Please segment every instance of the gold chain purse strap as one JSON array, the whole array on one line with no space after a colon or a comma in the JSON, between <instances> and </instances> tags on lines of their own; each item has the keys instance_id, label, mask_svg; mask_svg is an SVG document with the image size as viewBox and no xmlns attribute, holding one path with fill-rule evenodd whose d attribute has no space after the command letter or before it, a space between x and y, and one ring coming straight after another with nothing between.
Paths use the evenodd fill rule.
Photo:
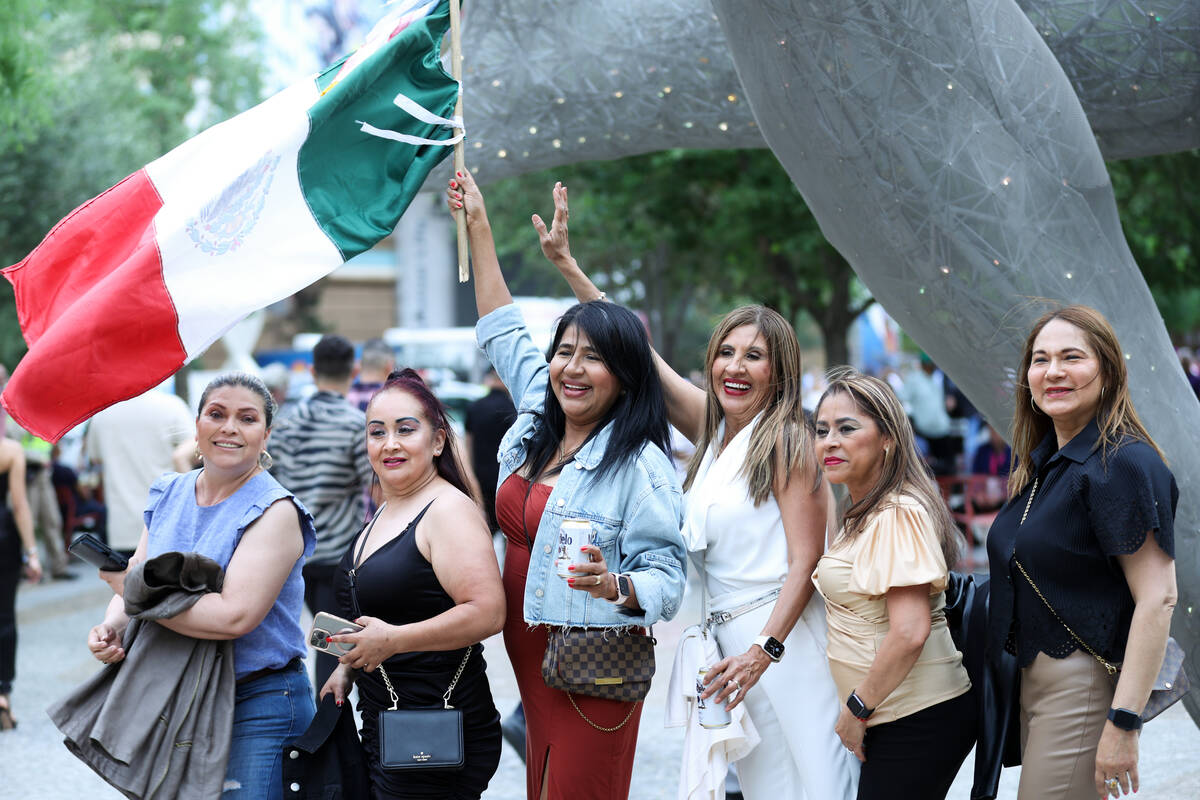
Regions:
<instances>
[{"instance_id":1,"label":"gold chain purse strap","mask_svg":"<svg viewBox=\"0 0 1200 800\"><path fill-rule=\"evenodd\" d=\"M443 695L444 710L449 710L454 708L450 703L450 697L466 666L474 646L470 644L467 648L463 658L447 690ZM388 711L398 710L398 696L381 662L377 668L383 679L391 700L391 706Z\"/></svg>"},{"instance_id":2,"label":"gold chain purse strap","mask_svg":"<svg viewBox=\"0 0 1200 800\"><path fill-rule=\"evenodd\" d=\"M599 725L584 714L576 702L572 692L566 692L566 693L572 705L583 720L592 727L603 732L614 732L623 728L632 716L641 701L634 701L631 705L629 711L623 720L619 724L609 727Z\"/></svg>"},{"instance_id":3,"label":"gold chain purse strap","mask_svg":"<svg viewBox=\"0 0 1200 800\"><path fill-rule=\"evenodd\" d=\"M1043 594L1015 555L1015 544L1014 546L1013 561L1023 576L1057 621L1064 627L1074 640L1080 644L1086 651L1102 664L1110 676L1117 674L1119 668L1102 657L1071 629L1069 625L1061 618ZM1023 525L1027 517L1034 496L1038 486L1038 478L1035 477L1032 489L1019 525Z\"/></svg>"}]
</instances>

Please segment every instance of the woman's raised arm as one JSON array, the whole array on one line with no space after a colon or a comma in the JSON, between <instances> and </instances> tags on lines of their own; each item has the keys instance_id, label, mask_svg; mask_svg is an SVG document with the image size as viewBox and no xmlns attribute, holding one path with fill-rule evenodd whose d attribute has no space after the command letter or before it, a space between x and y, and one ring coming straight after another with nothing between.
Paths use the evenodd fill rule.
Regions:
<instances>
[{"instance_id":1,"label":"woman's raised arm","mask_svg":"<svg viewBox=\"0 0 1200 800\"><path fill-rule=\"evenodd\" d=\"M447 205L452 213L462 209L466 215L478 316L482 317L513 301L500 267L482 194L468 169L458 173L449 183L447 191Z\"/></svg>"},{"instance_id":2,"label":"woman's raised arm","mask_svg":"<svg viewBox=\"0 0 1200 800\"><path fill-rule=\"evenodd\" d=\"M532 223L538 234L543 254L561 273L580 303L607 298L583 271L570 251L568 231L569 208L567 187L558 181L552 190L555 209L549 230L540 216L534 213ZM669 421L693 443L698 440L704 424L705 392L677 373L657 352L652 350L655 365L663 385Z\"/></svg>"}]
</instances>

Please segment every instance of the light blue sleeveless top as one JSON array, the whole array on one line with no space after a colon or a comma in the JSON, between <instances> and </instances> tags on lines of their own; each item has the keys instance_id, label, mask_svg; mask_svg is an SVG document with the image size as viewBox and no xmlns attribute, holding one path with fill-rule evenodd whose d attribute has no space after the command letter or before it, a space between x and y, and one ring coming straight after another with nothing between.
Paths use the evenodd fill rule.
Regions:
<instances>
[{"instance_id":1,"label":"light blue sleeveless top","mask_svg":"<svg viewBox=\"0 0 1200 800\"><path fill-rule=\"evenodd\" d=\"M265 618L253 631L234 640L235 677L239 678L261 669L283 667L295 657L306 655L306 642L299 620L302 612L304 583L301 571L305 560L314 551L315 531L312 516L293 495L266 472L260 472L244 484L229 498L213 506L203 507L196 503L195 486L201 469L187 473L163 475L151 488L144 518L148 531L148 558L172 551L201 553L226 568L246 529L276 501L289 498L298 511L304 543L303 555L296 561L278 597Z\"/></svg>"}]
</instances>

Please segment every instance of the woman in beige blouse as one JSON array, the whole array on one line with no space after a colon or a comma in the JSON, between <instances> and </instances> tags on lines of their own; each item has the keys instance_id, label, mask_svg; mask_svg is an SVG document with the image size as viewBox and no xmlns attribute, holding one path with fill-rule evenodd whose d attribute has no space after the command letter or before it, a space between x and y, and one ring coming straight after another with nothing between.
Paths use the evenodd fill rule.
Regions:
<instances>
[{"instance_id":1,"label":"woman in beige blouse","mask_svg":"<svg viewBox=\"0 0 1200 800\"><path fill-rule=\"evenodd\" d=\"M839 694L845 701L835 729L846 748L863 762L858 799L931 800L944 797L976 738L976 710L971 685L943 614L949 563L953 563L957 540L952 520L915 447L911 426L897 397L886 383L845 367L831 372L816 414L816 446L829 481L845 485L848 492L837 537L819 561L814 579L828 609L828 659Z\"/></svg>"}]
</instances>

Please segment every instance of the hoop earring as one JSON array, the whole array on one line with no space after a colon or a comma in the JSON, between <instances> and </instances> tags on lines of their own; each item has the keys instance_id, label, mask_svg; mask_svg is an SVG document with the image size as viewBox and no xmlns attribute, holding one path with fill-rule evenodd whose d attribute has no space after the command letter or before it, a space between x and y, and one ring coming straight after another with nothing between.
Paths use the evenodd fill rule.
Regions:
<instances>
[{"instance_id":1,"label":"hoop earring","mask_svg":"<svg viewBox=\"0 0 1200 800\"><path fill-rule=\"evenodd\" d=\"M1035 413L1041 411L1036 405L1032 393L1031 393L1029 398L1031 407Z\"/></svg>"},{"instance_id":2,"label":"hoop earring","mask_svg":"<svg viewBox=\"0 0 1200 800\"><path fill-rule=\"evenodd\" d=\"M259 454L258 463L261 468L268 471L273 465L273 458L268 451L264 450Z\"/></svg>"},{"instance_id":3,"label":"hoop earring","mask_svg":"<svg viewBox=\"0 0 1200 800\"><path fill-rule=\"evenodd\" d=\"M203 456L197 445L194 449L193 457L195 461L202 463L203 461Z\"/></svg>"}]
</instances>

